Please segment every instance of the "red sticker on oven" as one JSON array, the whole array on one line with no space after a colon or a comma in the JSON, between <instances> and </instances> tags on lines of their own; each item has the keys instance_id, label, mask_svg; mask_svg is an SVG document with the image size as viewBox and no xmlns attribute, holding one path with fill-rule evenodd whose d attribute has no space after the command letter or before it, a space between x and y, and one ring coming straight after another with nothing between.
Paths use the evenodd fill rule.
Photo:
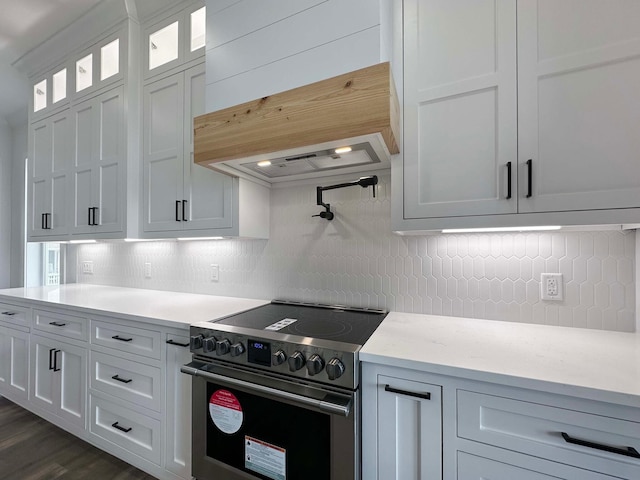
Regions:
<instances>
[{"instance_id":1,"label":"red sticker on oven","mask_svg":"<svg viewBox=\"0 0 640 480\"><path fill-rule=\"evenodd\" d=\"M219 430L227 434L234 434L240 430L243 420L243 413L241 405L235 395L227 390L221 389L214 392L211 396L209 403L209 411L211 419Z\"/></svg>"}]
</instances>

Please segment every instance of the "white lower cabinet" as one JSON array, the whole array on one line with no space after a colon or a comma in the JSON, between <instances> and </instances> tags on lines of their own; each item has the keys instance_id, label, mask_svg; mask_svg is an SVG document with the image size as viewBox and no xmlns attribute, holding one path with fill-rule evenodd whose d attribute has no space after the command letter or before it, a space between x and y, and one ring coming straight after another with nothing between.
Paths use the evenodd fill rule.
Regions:
<instances>
[{"instance_id":1,"label":"white lower cabinet","mask_svg":"<svg viewBox=\"0 0 640 480\"><path fill-rule=\"evenodd\" d=\"M180 367L192 361L189 346L189 337L183 334L170 334L166 335L166 406L165 419L166 423L165 468L181 477L190 478L191 474L191 413L192 409L191 398L191 377L180 372Z\"/></svg>"},{"instance_id":2,"label":"white lower cabinet","mask_svg":"<svg viewBox=\"0 0 640 480\"><path fill-rule=\"evenodd\" d=\"M423 376L416 372L399 371L382 367L371 367L366 364L363 368L364 375L363 396L363 478L385 480L423 480L442 479L442 386L426 383ZM377 425L377 432L371 432L372 425Z\"/></svg>"},{"instance_id":3,"label":"white lower cabinet","mask_svg":"<svg viewBox=\"0 0 640 480\"><path fill-rule=\"evenodd\" d=\"M32 404L57 416L70 424L85 428L85 408L87 385L87 349L66 343L57 339L32 334L30 342L31 360L31 377L32 391L31 400Z\"/></svg>"},{"instance_id":4,"label":"white lower cabinet","mask_svg":"<svg viewBox=\"0 0 640 480\"><path fill-rule=\"evenodd\" d=\"M28 330L21 330L0 325L0 394L14 400L20 400L27 401L29 389L29 335Z\"/></svg>"},{"instance_id":5,"label":"white lower cabinet","mask_svg":"<svg viewBox=\"0 0 640 480\"><path fill-rule=\"evenodd\" d=\"M363 395L362 466L364 479L430 480L435 479L478 480L596 480L615 479L636 480L640 478L640 409L631 407L465 379L406 369L363 363L362 390Z\"/></svg>"}]
</instances>

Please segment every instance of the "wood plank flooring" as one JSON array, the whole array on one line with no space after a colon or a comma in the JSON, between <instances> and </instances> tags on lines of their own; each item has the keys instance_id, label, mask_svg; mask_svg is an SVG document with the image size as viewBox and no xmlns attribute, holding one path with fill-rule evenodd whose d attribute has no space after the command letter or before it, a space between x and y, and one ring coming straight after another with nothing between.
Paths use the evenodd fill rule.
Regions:
<instances>
[{"instance_id":1,"label":"wood plank flooring","mask_svg":"<svg viewBox=\"0 0 640 480\"><path fill-rule=\"evenodd\" d=\"M6 480L154 480L155 478L77 438L0 396L0 479Z\"/></svg>"}]
</instances>

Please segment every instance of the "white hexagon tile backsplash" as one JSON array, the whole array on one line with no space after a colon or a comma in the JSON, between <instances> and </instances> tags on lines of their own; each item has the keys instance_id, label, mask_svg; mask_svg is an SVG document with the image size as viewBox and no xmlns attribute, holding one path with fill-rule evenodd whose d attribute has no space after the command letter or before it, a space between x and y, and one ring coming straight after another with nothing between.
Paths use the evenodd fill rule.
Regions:
<instances>
[{"instance_id":1,"label":"white hexagon tile backsplash","mask_svg":"<svg viewBox=\"0 0 640 480\"><path fill-rule=\"evenodd\" d=\"M332 222L311 215L317 214L315 185L272 189L271 236L269 240L237 240L131 243L106 243L77 246L77 265L87 260L93 261L94 273L88 276L77 269L77 282L269 299L280 298L378 308L400 311L633 332L635 325L635 231L608 231L499 234L468 234L401 237L390 232L390 179L382 177L374 200L369 189L353 187L325 192L324 197L337 215ZM544 301L540 299L540 277L542 273L563 273L565 296L564 301ZM211 280L211 264L219 265L219 281ZM144 278L144 263L151 263L151 278Z\"/></svg>"}]
</instances>

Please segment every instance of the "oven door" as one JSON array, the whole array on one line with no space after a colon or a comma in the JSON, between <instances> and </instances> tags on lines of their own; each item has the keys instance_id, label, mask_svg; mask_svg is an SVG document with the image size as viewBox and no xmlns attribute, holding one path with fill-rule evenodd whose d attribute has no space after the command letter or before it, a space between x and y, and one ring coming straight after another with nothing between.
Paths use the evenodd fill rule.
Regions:
<instances>
[{"instance_id":1,"label":"oven door","mask_svg":"<svg viewBox=\"0 0 640 480\"><path fill-rule=\"evenodd\" d=\"M358 438L356 434L359 422L358 399L355 392L341 393L231 366L196 361L182 367L183 372L192 375L193 406L192 413L192 474L197 480L220 479L230 480L251 479L278 480L355 480L360 479Z\"/></svg>"}]
</instances>

